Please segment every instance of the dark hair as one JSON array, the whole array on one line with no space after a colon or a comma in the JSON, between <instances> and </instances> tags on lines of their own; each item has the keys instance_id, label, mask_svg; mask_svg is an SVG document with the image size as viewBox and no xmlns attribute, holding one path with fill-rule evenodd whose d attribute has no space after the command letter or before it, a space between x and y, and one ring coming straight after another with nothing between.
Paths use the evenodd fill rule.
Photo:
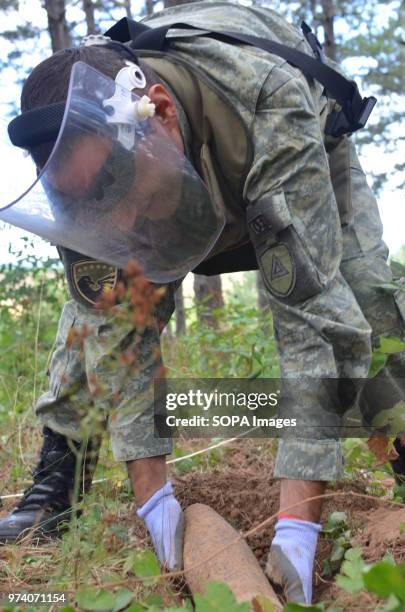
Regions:
<instances>
[{"instance_id":1,"label":"dark hair","mask_svg":"<svg viewBox=\"0 0 405 612\"><path fill-rule=\"evenodd\" d=\"M36 66L32 71L24 83L21 95L21 111L24 112L53 103L66 101L71 71L75 62L82 61L113 79L121 68L125 66L125 60L136 61L146 76L146 88L161 82L154 71L145 64L142 60L138 60L134 51L120 43L111 42L107 45L96 45L65 49L57 52ZM53 142L47 142L31 148L30 153L36 164L40 166L45 164L53 148ZM146 90L134 90L138 95L143 95Z\"/></svg>"}]
</instances>

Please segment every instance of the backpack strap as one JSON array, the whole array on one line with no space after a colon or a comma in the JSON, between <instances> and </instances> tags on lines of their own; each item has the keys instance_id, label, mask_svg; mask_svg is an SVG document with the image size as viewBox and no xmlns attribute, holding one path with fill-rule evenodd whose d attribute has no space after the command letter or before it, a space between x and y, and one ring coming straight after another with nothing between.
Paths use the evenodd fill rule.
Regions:
<instances>
[{"instance_id":1,"label":"backpack strap","mask_svg":"<svg viewBox=\"0 0 405 612\"><path fill-rule=\"evenodd\" d=\"M283 58L289 63L318 81L324 86L328 96L336 100L342 110L331 112L326 122L325 133L337 137L354 132L364 127L377 101L375 97L362 98L356 83L347 79L338 72L321 61L321 51L317 52L318 58L314 58L307 54L285 45L264 38L227 31L204 30L203 34L196 34L210 37L233 44L237 42L257 47ZM135 50L144 50L165 51L176 37L166 37L169 30L175 28L187 29L199 31L199 28L181 22L154 28L145 25L125 17L107 31L105 35L121 42L130 42L130 46ZM304 29L306 25L302 27L306 38L310 33L317 42L316 36ZM313 47L313 41L308 39L309 44Z\"/></svg>"}]
</instances>

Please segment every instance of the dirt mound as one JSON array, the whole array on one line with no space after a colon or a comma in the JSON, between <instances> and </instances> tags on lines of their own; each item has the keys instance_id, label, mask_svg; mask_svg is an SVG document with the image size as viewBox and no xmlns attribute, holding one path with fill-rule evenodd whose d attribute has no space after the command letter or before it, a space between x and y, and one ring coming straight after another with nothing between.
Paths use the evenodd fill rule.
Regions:
<instances>
[{"instance_id":1,"label":"dirt mound","mask_svg":"<svg viewBox=\"0 0 405 612\"><path fill-rule=\"evenodd\" d=\"M279 483L270 476L271 470L258 470L251 466L245 469L241 464L238 468L220 469L205 473L191 472L174 480L177 496L183 507L196 503L203 503L209 505L228 521L233 527L244 532L248 531L278 511ZM322 521L325 521L331 512L338 510L346 512L350 526L363 525L372 510L379 508L378 500L353 497L350 492L365 494L365 487L360 484L343 483L326 491L332 493L339 493L338 497L325 500ZM247 539L248 543L264 568L266 557L273 535L276 520ZM330 543L321 541L319 548L319 563L329 554ZM347 495L340 495L346 491Z\"/></svg>"},{"instance_id":2,"label":"dirt mound","mask_svg":"<svg viewBox=\"0 0 405 612\"><path fill-rule=\"evenodd\" d=\"M190 473L175 480L176 494L183 507L196 503L203 503L210 506L231 524L235 528L244 532L249 530L266 518L276 513L278 509L279 484L267 475L255 475L251 470L215 470L209 473ZM264 567L266 554L273 534L274 524L265 528L247 540L253 552Z\"/></svg>"},{"instance_id":3,"label":"dirt mound","mask_svg":"<svg viewBox=\"0 0 405 612\"><path fill-rule=\"evenodd\" d=\"M365 521L364 526L353 540L353 544L362 546L363 550L364 556L368 561L374 561L380 559L388 552L393 555L397 561L402 562L405 560L405 533L401 531L400 526L405 523L405 508L394 509L382 507L365 515Z\"/></svg>"},{"instance_id":4,"label":"dirt mound","mask_svg":"<svg viewBox=\"0 0 405 612\"><path fill-rule=\"evenodd\" d=\"M271 458L252 457L249 452L245 453L236 450L223 467L207 472L194 471L173 479L177 496L183 507L196 503L202 503L210 506L238 530L244 532L248 531L278 512L279 483L272 478L273 466ZM389 550L399 562L405 557L404 534L399 534L399 524L405 522L405 509L396 510L390 505L384 505L376 498L357 497L353 494L367 495L365 484L352 482L339 484L328 489L327 493L338 493L338 495L325 501L322 516L322 523L326 522L328 515L337 510L345 512L353 537L352 545L363 547L366 560L381 559ZM333 543L321 538L318 546L315 569L314 601L339 602L345 610L352 610L353 597L339 590L333 583L333 578L326 579L321 575L324 561L330 554ZM262 567L264 567L274 531L275 520L270 524L247 539L248 543ZM369 610L374 609L375 601L369 594L364 593L359 596L360 608Z\"/></svg>"}]
</instances>

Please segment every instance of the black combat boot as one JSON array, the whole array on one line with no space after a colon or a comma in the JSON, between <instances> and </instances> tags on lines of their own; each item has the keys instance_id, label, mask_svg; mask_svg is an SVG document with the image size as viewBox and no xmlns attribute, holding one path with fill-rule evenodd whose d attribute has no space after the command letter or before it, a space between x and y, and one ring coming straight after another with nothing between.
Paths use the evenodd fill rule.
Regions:
<instances>
[{"instance_id":1,"label":"black combat boot","mask_svg":"<svg viewBox=\"0 0 405 612\"><path fill-rule=\"evenodd\" d=\"M397 459L391 462L397 484L405 487L405 446L403 442L403 445L398 437L394 442L394 446L399 455ZM405 492L402 497L405 504Z\"/></svg>"},{"instance_id":2,"label":"black combat boot","mask_svg":"<svg viewBox=\"0 0 405 612\"><path fill-rule=\"evenodd\" d=\"M0 520L0 544L9 543L27 535L29 529L34 528L32 535L36 540L44 539L57 536L62 526L69 521L72 511L71 507L76 469L76 464L79 459L80 442L69 441L77 449L76 453L71 449L65 437L44 426L43 433L44 439L39 462L33 472L33 483L24 493L23 497L17 507L5 518ZM99 440L95 440L87 444L85 459L81 460L79 496L90 489L92 479L98 456Z\"/></svg>"}]
</instances>

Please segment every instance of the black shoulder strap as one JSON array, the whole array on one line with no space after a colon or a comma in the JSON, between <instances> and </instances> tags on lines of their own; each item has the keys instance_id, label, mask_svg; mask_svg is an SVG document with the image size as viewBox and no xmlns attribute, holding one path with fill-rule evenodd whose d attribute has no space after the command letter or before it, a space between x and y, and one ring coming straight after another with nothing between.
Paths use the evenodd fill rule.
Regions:
<instances>
[{"instance_id":1,"label":"black shoulder strap","mask_svg":"<svg viewBox=\"0 0 405 612\"><path fill-rule=\"evenodd\" d=\"M105 35L110 37L112 40L124 43L133 40L140 34L145 31L152 30L149 26L125 17L120 20L105 33Z\"/></svg>"},{"instance_id":2,"label":"black shoulder strap","mask_svg":"<svg viewBox=\"0 0 405 612\"><path fill-rule=\"evenodd\" d=\"M291 64L318 81L324 86L328 95L337 101L343 110L333 112L329 115L326 125L325 132L334 136L339 136L356 131L364 127L376 103L376 97L362 98L355 82L347 79L337 71L323 63L321 54L318 52L318 59L293 48L264 38L228 31L204 30L204 35L230 43L240 42L257 47L281 57ZM130 46L135 50L147 50L164 51L176 37L166 37L168 31L174 28L189 29L198 31L200 29L185 23L176 23L155 28L151 28L142 23L138 23L127 18L123 18L104 34L121 42L130 42ZM303 30L306 37L310 32L310 28L305 24Z\"/></svg>"}]
</instances>

